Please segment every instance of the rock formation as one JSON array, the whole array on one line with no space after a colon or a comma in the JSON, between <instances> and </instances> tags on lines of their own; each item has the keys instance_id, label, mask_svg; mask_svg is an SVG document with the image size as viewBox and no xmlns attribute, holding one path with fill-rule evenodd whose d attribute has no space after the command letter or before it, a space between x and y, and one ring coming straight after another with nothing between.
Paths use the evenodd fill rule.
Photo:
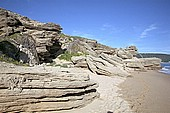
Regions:
<instances>
[{"instance_id":1,"label":"rock formation","mask_svg":"<svg viewBox=\"0 0 170 113\"><path fill-rule=\"evenodd\" d=\"M62 29L59 25L52 23L42 23L35 21L31 20L28 18L9 11L0 8L0 40L3 44L7 43L13 46L18 51L13 51L13 56L11 56L9 52L4 51L4 48L0 49L3 53L19 61L21 61L25 63L29 63L30 65L34 65L38 64L42 62L50 62L57 54L57 52L61 50L61 45L59 41L59 35ZM7 51L10 51L10 47L9 50L7 47ZM4 46L1 43L0 46Z\"/></svg>"},{"instance_id":2,"label":"rock formation","mask_svg":"<svg viewBox=\"0 0 170 113\"><path fill-rule=\"evenodd\" d=\"M154 69L159 69L160 67L161 60L158 58L136 58L135 56L137 53L137 49L135 46L131 46L124 49L120 48L121 49L115 49L113 53L113 48L111 52L102 51L101 50L99 55L98 53L100 52L93 51L93 54L88 55L84 56L80 56L72 57L72 61L73 63L76 67L87 68L96 74L110 76L121 76L125 77L129 75L130 75L131 72L136 71L144 71Z\"/></svg>"},{"instance_id":3,"label":"rock formation","mask_svg":"<svg viewBox=\"0 0 170 113\"><path fill-rule=\"evenodd\" d=\"M149 69L155 69L160 67L161 60L157 58L136 58L137 50L136 46L130 46L124 49L122 48L112 48L101 44L94 40L89 39L75 36L71 36L61 33L62 29L60 25L52 23L42 23L38 22L4 9L0 8L0 56L5 55L16 60L20 62L28 64L35 67L22 67L4 63L0 62L0 112L44 112L62 110L70 109L85 106L99 96L99 95L96 91L97 84L89 79L89 74L95 73L99 75L127 77L131 72L136 70L145 71ZM64 53L69 53L67 57L72 61L59 61L59 56L66 54ZM57 67L44 66L44 62L45 63L54 62L52 61L56 61ZM67 67L75 67L73 68L61 68L63 64ZM77 57L72 53L80 53ZM40 66L36 66L39 64L43 64Z\"/></svg>"},{"instance_id":4,"label":"rock formation","mask_svg":"<svg viewBox=\"0 0 170 113\"><path fill-rule=\"evenodd\" d=\"M100 95L96 92L97 83L94 82L90 80L87 72L80 69L63 68L51 67L44 67L40 66L34 67L20 67L9 64L4 63L0 63L0 71L1 69L0 78L0 112L39 112L63 110L75 108L84 106L92 101Z\"/></svg>"},{"instance_id":5,"label":"rock formation","mask_svg":"<svg viewBox=\"0 0 170 113\"><path fill-rule=\"evenodd\" d=\"M61 32L62 28L58 25L53 23L42 23L32 20L28 18L6 10L4 9L0 9L0 49L1 53L13 58L14 59L24 63L28 63L30 65L34 65L46 62L51 62L59 55L67 51L71 53L80 53L85 55L83 57L79 57L72 58L73 64L77 67L90 68L91 64L95 65L98 70L102 75L101 70L110 73L107 69L108 65L106 66L104 62L108 62L106 63L109 64L109 68L113 67L116 68L120 68L124 72L126 67L126 69L137 68L144 69L145 66L149 69L146 62L151 62L150 59L145 59L138 61L139 59L135 58L138 49L134 46L130 46L124 49L120 48L120 49L108 47L99 43L95 40L85 38L66 35ZM104 68L100 69L101 65L99 67L99 61L103 63ZM152 65L152 69L155 66L160 67L158 59L157 61L157 65ZM84 57L87 55L91 57ZM137 62L141 62L138 65Z\"/></svg>"}]
</instances>

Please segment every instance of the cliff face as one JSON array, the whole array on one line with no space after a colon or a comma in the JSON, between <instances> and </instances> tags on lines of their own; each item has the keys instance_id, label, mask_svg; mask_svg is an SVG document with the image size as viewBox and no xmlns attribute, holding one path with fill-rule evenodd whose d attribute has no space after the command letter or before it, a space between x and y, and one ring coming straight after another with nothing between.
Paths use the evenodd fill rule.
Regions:
<instances>
[{"instance_id":1,"label":"cliff face","mask_svg":"<svg viewBox=\"0 0 170 113\"><path fill-rule=\"evenodd\" d=\"M58 41L59 35L62 29L59 25L52 23L42 23L35 21L31 20L28 18L14 13L3 9L0 9L0 37L1 45L0 43L1 50L3 53L19 61L33 65L38 64L42 62L47 62L51 60L61 48L61 46L59 42ZM11 45L11 47L4 50L2 47L4 44ZM10 49L12 48L16 48L16 51L13 51L13 56L10 55Z\"/></svg>"},{"instance_id":2,"label":"cliff face","mask_svg":"<svg viewBox=\"0 0 170 113\"><path fill-rule=\"evenodd\" d=\"M35 65L46 62L50 62L65 50L72 40L67 36L62 37L60 33L62 29L59 25L52 23L41 23L11 12L4 9L0 9L0 56L5 55L9 57L24 63L28 63L29 65L34 67L15 66L15 65L0 62L0 112L43 112L63 110L71 109L84 106L92 101L99 96L96 89L99 85L95 82L91 81L89 77L90 71L86 71L74 68L73 69L69 68L47 67L43 65L39 66Z\"/></svg>"},{"instance_id":3,"label":"cliff face","mask_svg":"<svg viewBox=\"0 0 170 113\"><path fill-rule=\"evenodd\" d=\"M139 59L135 57L137 53L137 49L135 46L131 46L124 49L112 48L101 44L94 40L89 39L85 38L66 35L60 32L62 30L61 26L53 23L42 23L32 20L28 18L6 10L4 9L0 9L0 53L5 54L10 57L24 63L29 63L29 65L34 65L42 63L52 62L55 58L66 51L70 53L80 53L87 56L82 64L94 72L94 69L97 70L96 72L101 74L112 73L107 69L112 67L121 69L124 74L124 69L131 70L136 70L136 68L140 70L149 69L148 67L150 66L154 68L160 67L160 59ZM80 64L76 64L74 60L72 65L79 65L81 68ZM150 62L149 66L145 66L146 62Z\"/></svg>"},{"instance_id":4,"label":"cliff face","mask_svg":"<svg viewBox=\"0 0 170 113\"><path fill-rule=\"evenodd\" d=\"M72 53L82 52L84 54L88 54L93 56L97 56L102 53L113 55L116 53L116 48L113 48L100 44L95 40L70 36L62 34L61 35L61 30L62 30L61 26L53 23L42 23L35 21L32 20L28 18L17 14L6 10L4 9L0 9L0 49L1 53L5 54L10 57L21 62L25 63L29 63L30 65L34 65L45 62L53 62L51 61L66 50ZM117 55L121 55L123 51L119 50L119 54ZM4 46L4 45L8 45L9 46ZM15 48L15 51L12 49ZM127 57L127 56L124 55L124 57ZM128 56L128 57L132 57L133 56Z\"/></svg>"}]
</instances>

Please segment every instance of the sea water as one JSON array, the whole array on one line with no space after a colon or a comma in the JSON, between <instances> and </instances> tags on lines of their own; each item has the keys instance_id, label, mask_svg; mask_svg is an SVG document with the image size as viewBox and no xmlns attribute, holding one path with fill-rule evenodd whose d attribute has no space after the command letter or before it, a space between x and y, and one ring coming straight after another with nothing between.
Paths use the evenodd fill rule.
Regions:
<instances>
[{"instance_id":1,"label":"sea water","mask_svg":"<svg viewBox=\"0 0 170 113\"><path fill-rule=\"evenodd\" d=\"M162 70L161 68L160 72L167 74L169 74L170 76L170 62L165 62L161 63Z\"/></svg>"}]
</instances>

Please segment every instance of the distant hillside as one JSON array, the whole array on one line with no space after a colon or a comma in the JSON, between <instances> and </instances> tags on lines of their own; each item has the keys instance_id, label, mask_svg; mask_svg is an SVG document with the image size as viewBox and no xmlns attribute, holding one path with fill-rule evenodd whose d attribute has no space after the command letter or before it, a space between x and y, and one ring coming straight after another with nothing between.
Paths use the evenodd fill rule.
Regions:
<instances>
[{"instance_id":1,"label":"distant hillside","mask_svg":"<svg viewBox=\"0 0 170 113\"><path fill-rule=\"evenodd\" d=\"M170 61L170 54L165 54L151 53L141 53L137 55L138 58L142 58L140 57L147 58L156 57L162 59L162 62L166 62ZM140 54L141 54L141 55L140 56Z\"/></svg>"}]
</instances>

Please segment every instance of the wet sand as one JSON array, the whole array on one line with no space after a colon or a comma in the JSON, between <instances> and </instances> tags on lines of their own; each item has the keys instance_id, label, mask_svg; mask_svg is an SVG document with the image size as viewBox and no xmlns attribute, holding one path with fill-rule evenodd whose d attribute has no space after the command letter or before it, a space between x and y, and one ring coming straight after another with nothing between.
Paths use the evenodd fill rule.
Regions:
<instances>
[{"instance_id":1,"label":"wet sand","mask_svg":"<svg viewBox=\"0 0 170 113\"><path fill-rule=\"evenodd\" d=\"M118 91L124 95L122 97L127 101L128 101L131 106L130 106L134 112L139 113L170 113L170 75L163 74L159 72L155 71L148 71L150 72L146 72L134 73L132 77L128 77L121 85L118 86L123 90L120 91Z\"/></svg>"}]
</instances>

